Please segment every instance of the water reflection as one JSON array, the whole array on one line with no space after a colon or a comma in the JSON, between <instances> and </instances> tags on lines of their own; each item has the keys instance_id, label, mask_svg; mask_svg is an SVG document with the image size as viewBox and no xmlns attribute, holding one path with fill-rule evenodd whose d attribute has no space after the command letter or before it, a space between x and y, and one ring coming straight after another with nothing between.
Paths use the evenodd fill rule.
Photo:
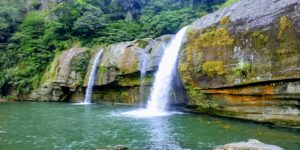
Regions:
<instances>
[{"instance_id":1,"label":"water reflection","mask_svg":"<svg viewBox=\"0 0 300 150\"><path fill-rule=\"evenodd\" d=\"M149 132L150 138L151 138L149 142L150 144L149 149L162 150L170 149L175 150L182 150L183 148L179 146L179 144L175 141L173 137L174 137L173 133L174 133L173 129L172 129L168 118L162 117L158 117L154 118L148 118L147 121L147 132Z\"/></svg>"},{"instance_id":2,"label":"water reflection","mask_svg":"<svg viewBox=\"0 0 300 150\"><path fill-rule=\"evenodd\" d=\"M72 117L69 121L71 127L73 124L73 127L69 129L72 132L69 134L73 133L77 133L77 136L75 137L71 137L74 139L65 143L69 143L64 146L64 147L72 149L77 148L81 148L85 145L90 145L88 146L93 147L97 146L93 143L96 143L97 140L95 138L94 121L95 117L93 114L93 105L80 105L82 106L78 106L80 111L81 112L77 112L77 116L76 118Z\"/></svg>"},{"instance_id":3,"label":"water reflection","mask_svg":"<svg viewBox=\"0 0 300 150\"><path fill-rule=\"evenodd\" d=\"M121 112L126 112L132 109L127 107L103 105L93 105L81 106L71 105L67 103L28 103L9 103L0 105L0 149L23 149L25 148L49 150L56 149L112 149L116 145L123 145L135 150L174 150L189 149L210 150L219 145L233 142L246 141L249 139L255 139L268 144L277 145L285 149L297 150L300 149L300 136L299 131L270 128L249 122L242 122L229 119L216 118L207 116L186 114L182 115L175 114L166 116L143 118L124 115Z\"/></svg>"}]
</instances>

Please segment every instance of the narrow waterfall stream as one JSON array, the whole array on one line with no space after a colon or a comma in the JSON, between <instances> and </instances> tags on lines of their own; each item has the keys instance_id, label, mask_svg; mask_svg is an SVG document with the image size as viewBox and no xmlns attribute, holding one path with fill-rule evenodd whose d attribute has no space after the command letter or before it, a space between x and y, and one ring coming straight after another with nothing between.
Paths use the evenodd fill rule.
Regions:
<instances>
[{"instance_id":1,"label":"narrow waterfall stream","mask_svg":"<svg viewBox=\"0 0 300 150\"><path fill-rule=\"evenodd\" d=\"M184 27L176 34L174 38L164 51L164 53L157 72L155 75L155 80L151 91L151 95L148 101L146 109L141 109L134 111L123 113L126 115L128 115L140 117L145 117L164 116L170 114L170 112L166 112L166 108L169 101L169 92L171 88L171 84L176 66L177 59L178 53L182 44L182 41L185 35L187 27Z\"/></svg>"},{"instance_id":2,"label":"narrow waterfall stream","mask_svg":"<svg viewBox=\"0 0 300 150\"><path fill-rule=\"evenodd\" d=\"M97 54L93 64L92 69L89 76L89 79L85 95L84 104L89 104L91 103L91 99L93 88L95 81L96 76L97 78L98 64L103 51L103 49L101 49Z\"/></svg>"},{"instance_id":3,"label":"narrow waterfall stream","mask_svg":"<svg viewBox=\"0 0 300 150\"><path fill-rule=\"evenodd\" d=\"M139 66L141 74L140 77L141 81L140 90L140 101L143 102L146 97L145 92L145 79L147 76L147 68L149 64L150 60L150 54L149 52L153 46L155 42L156 41L150 41L147 47L142 51L141 50L140 57L140 66Z\"/></svg>"}]
</instances>

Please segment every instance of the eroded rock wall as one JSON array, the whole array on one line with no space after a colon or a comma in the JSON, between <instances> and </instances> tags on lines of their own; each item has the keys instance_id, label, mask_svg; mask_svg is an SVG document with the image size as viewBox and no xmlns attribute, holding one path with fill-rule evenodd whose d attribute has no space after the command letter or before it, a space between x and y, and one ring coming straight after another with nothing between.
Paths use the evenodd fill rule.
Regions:
<instances>
[{"instance_id":1,"label":"eroded rock wall","mask_svg":"<svg viewBox=\"0 0 300 150\"><path fill-rule=\"evenodd\" d=\"M99 64L98 75L93 96L93 100L100 102L127 103L131 104L144 103L148 98L153 81L154 77L154 74L157 69L165 47L170 40L172 39L173 35L167 35L160 37L153 40L151 39L146 39L119 43L110 45L105 48ZM146 53L148 55L149 59L146 65L146 74L143 80L143 85L141 79L141 65L143 60L142 53ZM90 62L89 68L91 68L93 60L93 58ZM86 77L85 86L89 80ZM141 86L143 86L143 93L141 90ZM151 43L150 47L146 48ZM91 69L88 70L88 75Z\"/></svg>"},{"instance_id":2,"label":"eroded rock wall","mask_svg":"<svg viewBox=\"0 0 300 150\"><path fill-rule=\"evenodd\" d=\"M97 47L89 49L85 48L73 48L56 54L55 58L45 71L40 83L40 87L34 90L29 94L21 97L20 100L49 101L64 101L81 102L84 100L85 90L87 85L90 72L96 55L102 48L103 50L98 67L98 73L93 91L92 100L96 102L123 103L132 104L145 104L148 98L154 78L154 75L157 69L165 47L174 35L165 35L155 39L144 39L114 44L104 47ZM186 101L186 97L179 79L178 77L174 79L174 88L172 94L173 99L172 104L181 104ZM145 76L141 80L141 65L144 60L141 56L142 53L148 57L145 68Z\"/></svg>"},{"instance_id":3,"label":"eroded rock wall","mask_svg":"<svg viewBox=\"0 0 300 150\"><path fill-rule=\"evenodd\" d=\"M208 15L198 20L192 24L189 30L186 46L181 54L178 72L188 94L190 105L194 105L197 112L247 119L258 121L298 127L300 126L300 112L299 108L300 94L300 4L299 0L278 0L274 1L252 0L242 0L232 6Z\"/></svg>"},{"instance_id":4,"label":"eroded rock wall","mask_svg":"<svg viewBox=\"0 0 300 150\"><path fill-rule=\"evenodd\" d=\"M73 62L78 58L85 56L88 53L86 48L73 48L56 54L54 59L50 65L49 65L44 73L42 78L40 82L40 87L34 90L29 94L19 98L23 100L44 101L65 101L72 93L78 90L79 85L84 81L83 76L73 67L79 62Z\"/></svg>"}]
</instances>

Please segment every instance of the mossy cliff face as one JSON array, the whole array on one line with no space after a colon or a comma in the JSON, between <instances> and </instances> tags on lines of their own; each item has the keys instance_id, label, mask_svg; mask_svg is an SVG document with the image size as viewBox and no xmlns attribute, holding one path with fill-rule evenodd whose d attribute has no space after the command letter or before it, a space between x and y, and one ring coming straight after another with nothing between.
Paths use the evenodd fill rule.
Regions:
<instances>
[{"instance_id":1,"label":"mossy cliff face","mask_svg":"<svg viewBox=\"0 0 300 150\"><path fill-rule=\"evenodd\" d=\"M300 126L300 112L299 108L300 92L300 28L299 24L300 20L300 4L297 0L261 1L242 0L232 6L208 15L198 20L191 25L188 34L188 39L185 47L181 54L178 70L182 81L188 94L190 105L196 105L196 111L211 114L241 118L265 122L269 122L281 125Z\"/></svg>"},{"instance_id":2,"label":"mossy cliff face","mask_svg":"<svg viewBox=\"0 0 300 150\"><path fill-rule=\"evenodd\" d=\"M21 98L15 98L21 100L48 101L63 101L82 102L84 98L85 90L88 82L88 78L96 55L101 48L103 50L98 67L98 73L92 98L94 102L114 102L136 104L142 101L146 101L153 81L155 71L157 70L165 45L170 41L173 36L171 35L165 35L155 39L145 39L108 45L107 47L83 48L74 48L61 52L57 53L52 63L47 68L37 88ZM141 95L141 74L140 65L143 58L141 58L141 53L145 51L145 47L149 45L150 42L151 44L146 53L150 57L147 62L146 75L143 80L143 95ZM13 90L10 95L17 97L17 96ZM176 101L175 103L180 103L180 101Z\"/></svg>"},{"instance_id":3,"label":"mossy cliff face","mask_svg":"<svg viewBox=\"0 0 300 150\"><path fill-rule=\"evenodd\" d=\"M172 37L172 35L167 35L160 37L153 40L151 39L144 39L114 44L108 46L103 49L103 53L100 60L98 67L98 76L96 80L95 87L93 94L93 100L99 102L128 103L131 104L136 104L147 100L152 83L154 74L157 68L163 52L164 45L167 44ZM148 62L147 61L146 75L143 82L144 90L143 88L145 94L142 96L140 91L141 83L141 71L140 66L142 62L141 53L143 53L150 42L152 43L150 49L146 52L150 58ZM88 82L88 76L92 67L94 60L93 56L90 61L84 84L84 88ZM79 100L81 99L75 98L71 100L75 101ZM100 49L97 48L94 53Z\"/></svg>"},{"instance_id":4,"label":"mossy cliff face","mask_svg":"<svg viewBox=\"0 0 300 150\"><path fill-rule=\"evenodd\" d=\"M54 59L50 65L47 68L42 77L39 87L34 90L29 94L23 97L22 100L50 101L62 101L66 100L71 93L75 91L83 84L84 76L82 72L84 72L84 69L87 65L85 59L89 60L90 55L86 48L72 48L62 52L57 53Z\"/></svg>"}]
</instances>

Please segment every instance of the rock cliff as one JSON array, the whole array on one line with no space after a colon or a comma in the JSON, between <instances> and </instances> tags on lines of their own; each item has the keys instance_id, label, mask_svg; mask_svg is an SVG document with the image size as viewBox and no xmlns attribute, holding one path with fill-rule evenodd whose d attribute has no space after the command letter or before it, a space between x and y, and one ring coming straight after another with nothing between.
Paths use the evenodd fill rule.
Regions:
<instances>
[{"instance_id":1,"label":"rock cliff","mask_svg":"<svg viewBox=\"0 0 300 150\"><path fill-rule=\"evenodd\" d=\"M127 42L124 42L110 45L105 48L98 67L98 75L97 80L95 84L95 89L93 95L93 99L103 102L123 103L127 103L134 104L139 103L141 98L140 91L141 81L140 66L143 61L141 55L142 53L146 53L150 58L146 69L147 75L144 80L145 80L144 84L146 93L143 99L147 99L152 82L154 74L156 70L163 51L163 47L168 43L172 36L170 35L166 35L153 40L151 39L145 39ZM90 62L86 77L87 78L92 66L94 58L92 58ZM149 49L148 47L148 51L145 51L147 46L151 42L153 43ZM84 86L86 86L88 79L86 78Z\"/></svg>"},{"instance_id":2,"label":"rock cliff","mask_svg":"<svg viewBox=\"0 0 300 150\"><path fill-rule=\"evenodd\" d=\"M278 125L300 128L300 112L299 107L300 93L300 0L272 0L268 1L258 0L242 0L231 6L200 18L189 27L187 35L187 40L180 54L178 62L178 71L179 75L174 81L173 104L185 104L187 94L188 102L187 109L194 112L266 122ZM73 48L57 54L54 60L42 77L40 87L34 90L28 95L23 95L21 100L52 101L67 101L78 102L83 100L88 77L97 51L104 49L98 68L98 75L92 99L97 102L107 102L136 104L147 99L151 85L165 46L173 35L166 35L155 39L144 39L108 45L108 46L89 49L85 48ZM141 80L141 66L143 62L147 64L145 68L146 75ZM142 54L147 56L146 62ZM10 95L14 95L13 90ZM183 84L184 89L180 88Z\"/></svg>"},{"instance_id":3,"label":"rock cliff","mask_svg":"<svg viewBox=\"0 0 300 150\"><path fill-rule=\"evenodd\" d=\"M18 98L23 100L46 101L64 101L81 102L83 101L90 71L94 62L95 55L100 49L104 49L98 67L98 74L92 98L94 102L124 103L131 104L145 103L149 95L149 93L153 80L155 71L157 70L164 48L172 38L172 35L165 35L155 39L145 39L119 43L110 45L106 47L98 47L90 49L84 48L74 48L58 53L53 61L45 72L40 82L40 87L34 90L29 95L23 95ZM178 76L174 81L174 86L173 95L177 99L172 102L174 104L181 104L185 102L185 93L182 88ZM145 64L145 77L141 80L141 64L144 61L140 54L144 54L149 57ZM10 95L18 97L13 90ZM174 91L182 91L175 93Z\"/></svg>"},{"instance_id":4,"label":"rock cliff","mask_svg":"<svg viewBox=\"0 0 300 150\"><path fill-rule=\"evenodd\" d=\"M188 94L190 104L196 107L195 111L204 113L273 123L278 125L300 127L300 112L299 108L300 92L300 4L299 0L273 0L269 1L257 0L243 0L227 8L205 16L192 24L189 30L186 46L182 52L178 71L179 71L181 79Z\"/></svg>"},{"instance_id":5,"label":"rock cliff","mask_svg":"<svg viewBox=\"0 0 300 150\"><path fill-rule=\"evenodd\" d=\"M80 84L84 80L80 72L75 69L76 63L79 63L77 58L82 58L86 59L85 57L88 53L86 48L72 48L70 49L56 54L55 58L51 64L49 65L42 78L40 82L40 87L34 90L28 95L22 97L20 98L24 100L45 101L65 101L73 92L77 91Z\"/></svg>"}]
</instances>

